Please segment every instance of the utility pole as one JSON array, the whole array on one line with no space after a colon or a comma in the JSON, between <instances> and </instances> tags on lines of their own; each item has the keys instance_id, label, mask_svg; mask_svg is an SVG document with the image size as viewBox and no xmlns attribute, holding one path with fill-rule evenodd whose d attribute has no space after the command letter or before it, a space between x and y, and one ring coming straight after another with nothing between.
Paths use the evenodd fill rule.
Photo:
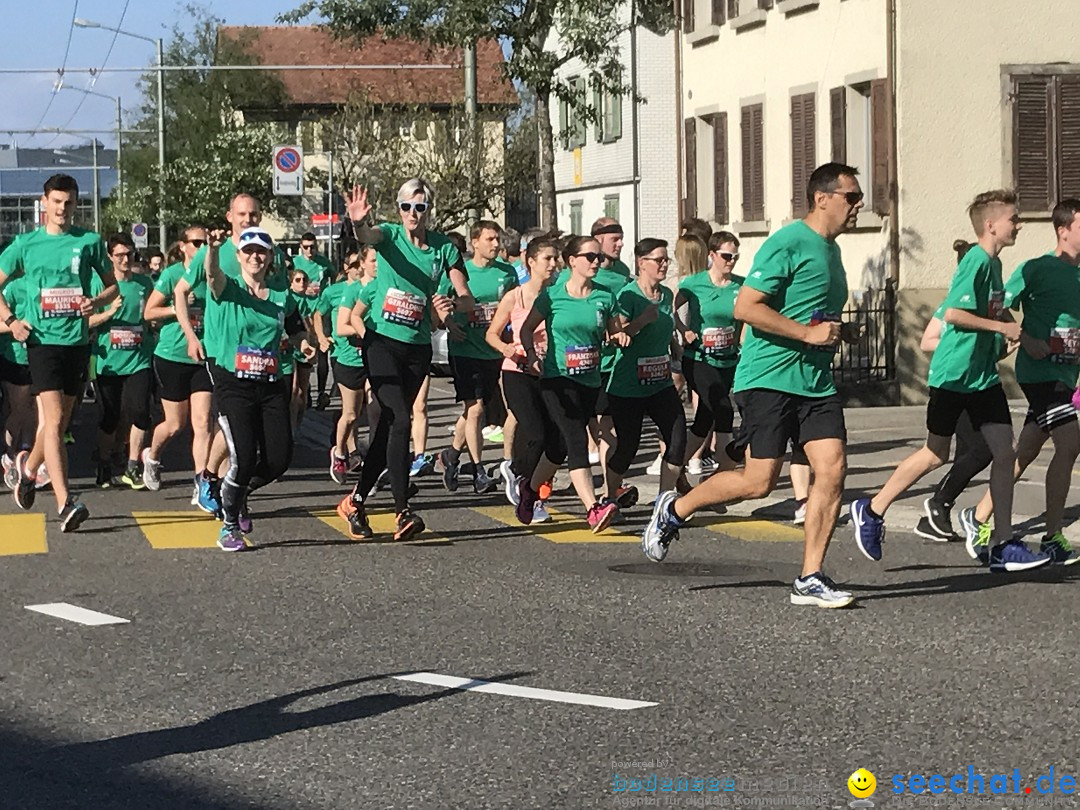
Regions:
<instances>
[{"instance_id":1,"label":"utility pole","mask_svg":"<svg viewBox=\"0 0 1080 810\"><path fill-rule=\"evenodd\" d=\"M164 112L164 73L163 42L162 38L157 38L156 42L157 62L157 106L158 128L158 178L159 198L158 202L159 236L159 247L163 254L166 250L166 230L164 210L165 187L164 182L165 151Z\"/></svg>"},{"instance_id":2,"label":"utility pole","mask_svg":"<svg viewBox=\"0 0 1080 810\"><path fill-rule=\"evenodd\" d=\"M94 231L100 234L100 193L99 174L98 151L98 142L95 136L92 142L93 168L93 207Z\"/></svg>"},{"instance_id":3,"label":"utility pole","mask_svg":"<svg viewBox=\"0 0 1080 810\"><path fill-rule=\"evenodd\" d=\"M465 70L464 85L465 109L468 144L470 154L469 187L469 196L473 202L468 211L468 217L471 225L481 218L482 212L476 207L479 185L478 181L480 157L480 148L477 121L477 73L475 40L464 47L464 66Z\"/></svg>"}]
</instances>

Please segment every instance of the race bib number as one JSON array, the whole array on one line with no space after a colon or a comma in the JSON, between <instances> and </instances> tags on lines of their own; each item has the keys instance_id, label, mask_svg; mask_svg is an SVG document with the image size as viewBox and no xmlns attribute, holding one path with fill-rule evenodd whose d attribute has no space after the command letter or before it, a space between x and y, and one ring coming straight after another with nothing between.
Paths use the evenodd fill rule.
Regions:
<instances>
[{"instance_id":1,"label":"race bib number","mask_svg":"<svg viewBox=\"0 0 1080 810\"><path fill-rule=\"evenodd\" d=\"M202 308L194 307L189 307L188 311L190 324L193 330L198 336L202 336L204 323L204 311Z\"/></svg>"},{"instance_id":2,"label":"race bib number","mask_svg":"<svg viewBox=\"0 0 1080 810\"><path fill-rule=\"evenodd\" d=\"M141 346L143 339L143 327L141 326L123 326L113 327L109 329L110 343L110 348L114 350L131 350L136 349Z\"/></svg>"},{"instance_id":3,"label":"race bib number","mask_svg":"<svg viewBox=\"0 0 1080 810\"><path fill-rule=\"evenodd\" d=\"M421 296L392 288L387 291L382 310L383 319L389 323L397 324L414 328L419 328L424 313L425 301Z\"/></svg>"},{"instance_id":4,"label":"race bib number","mask_svg":"<svg viewBox=\"0 0 1080 810\"><path fill-rule=\"evenodd\" d=\"M640 357L637 362L637 375L639 385L654 385L669 380L671 375L670 356L664 355L652 357Z\"/></svg>"},{"instance_id":5,"label":"race bib number","mask_svg":"<svg viewBox=\"0 0 1080 810\"><path fill-rule=\"evenodd\" d=\"M238 346L235 358L235 376L241 379L269 381L277 376L279 367L278 352L274 350L245 346Z\"/></svg>"},{"instance_id":6,"label":"race bib number","mask_svg":"<svg viewBox=\"0 0 1080 810\"><path fill-rule=\"evenodd\" d=\"M571 376L583 375L595 371L599 368L600 352L598 346L567 346L565 350L565 359L566 375Z\"/></svg>"},{"instance_id":7,"label":"race bib number","mask_svg":"<svg viewBox=\"0 0 1080 810\"><path fill-rule=\"evenodd\" d=\"M468 326L472 328L487 328L493 319L498 305L497 303L481 303L477 302L474 307L468 318Z\"/></svg>"},{"instance_id":8,"label":"race bib number","mask_svg":"<svg viewBox=\"0 0 1080 810\"><path fill-rule=\"evenodd\" d=\"M842 320L838 313L832 313L818 310L811 314L810 326L815 326L821 323L838 323ZM836 345L829 346L809 346L813 350L834 353L838 350Z\"/></svg>"},{"instance_id":9,"label":"race bib number","mask_svg":"<svg viewBox=\"0 0 1080 810\"><path fill-rule=\"evenodd\" d=\"M1080 328L1058 328L1053 330L1048 341L1051 354L1049 359L1053 362L1061 364L1080 364Z\"/></svg>"},{"instance_id":10,"label":"race bib number","mask_svg":"<svg viewBox=\"0 0 1080 810\"><path fill-rule=\"evenodd\" d=\"M702 330L701 343L704 353L709 356L715 356L730 353L735 347L735 326L712 327Z\"/></svg>"},{"instance_id":11,"label":"race bib number","mask_svg":"<svg viewBox=\"0 0 1080 810\"><path fill-rule=\"evenodd\" d=\"M80 316L80 303L84 296L81 287L59 287L55 288L42 288L40 294L41 313L43 318L63 318Z\"/></svg>"},{"instance_id":12,"label":"race bib number","mask_svg":"<svg viewBox=\"0 0 1080 810\"><path fill-rule=\"evenodd\" d=\"M992 320L1000 320L1004 311L1004 291L994 291L989 294L988 303L987 317Z\"/></svg>"}]
</instances>

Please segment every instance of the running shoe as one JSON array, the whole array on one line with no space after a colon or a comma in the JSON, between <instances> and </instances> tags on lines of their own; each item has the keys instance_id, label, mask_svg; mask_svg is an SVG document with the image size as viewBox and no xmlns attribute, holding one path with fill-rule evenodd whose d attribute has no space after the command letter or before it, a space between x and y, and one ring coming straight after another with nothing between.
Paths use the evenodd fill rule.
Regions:
<instances>
[{"instance_id":1,"label":"running shoe","mask_svg":"<svg viewBox=\"0 0 1080 810\"><path fill-rule=\"evenodd\" d=\"M926 499L923 504L925 515L918 522L914 532L919 536L937 542L951 542L959 539L953 530L951 520L951 507L941 504L932 497Z\"/></svg>"},{"instance_id":2,"label":"running shoe","mask_svg":"<svg viewBox=\"0 0 1080 810\"><path fill-rule=\"evenodd\" d=\"M658 563L664 560L668 552L671 542L679 538L679 529L685 526L685 522L676 517L672 510L673 505L678 496L676 491L667 491L660 494L656 500L650 520L642 534L642 549L648 559Z\"/></svg>"},{"instance_id":3,"label":"running shoe","mask_svg":"<svg viewBox=\"0 0 1080 810\"><path fill-rule=\"evenodd\" d=\"M5 466L4 471L4 483L9 489L14 490L17 482L17 471L13 461L9 466Z\"/></svg>"},{"instance_id":4,"label":"running shoe","mask_svg":"<svg viewBox=\"0 0 1080 810\"><path fill-rule=\"evenodd\" d=\"M805 524L807 499L797 500L793 518L793 525L797 526L801 526Z\"/></svg>"},{"instance_id":5,"label":"running shoe","mask_svg":"<svg viewBox=\"0 0 1080 810\"><path fill-rule=\"evenodd\" d=\"M193 506L199 507L199 495L201 476L196 474L193 479L193 486L190 504Z\"/></svg>"},{"instance_id":6,"label":"running shoe","mask_svg":"<svg viewBox=\"0 0 1080 810\"><path fill-rule=\"evenodd\" d=\"M223 526L220 531L217 545L222 551L237 552L246 551L248 547L242 532L238 526L231 527Z\"/></svg>"},{"instance_id":7,"label":"running shoe","mask_svg":"<svg viewBox=\"0 0 1080 810\"><path fill-rule=\"evenodd\" d=\"M411 464L409 473L410 477L420 477L432 474L435 470L435 458L427 454L417 454Z\"/></svg>"},{"instance_id":8,"label":"running shoe","mask_svg":"<svg viewBox=\"0 0 1080 810\"><path fill-rule=\"evenodd\" d=\"M330 476L336 484L346 484L347 466L347 462L346 458L338 455L335 447L330 447Z\"/></svg>"},{"instance_id":9,"label":"running shoe","mask_svg":"<svg viewBox=\"0 0 1080 810\"><path fill-rule=\"evenodd\" d=\"M804 606L815 606L821 608L842 608L851 605L855 600L851 593L840 590L832 580L821 572L817 572L805 577L799 577L794 582L790 597L790 604Z\"/></svg>"},{"instance_id":10,"label":"running shoe","mask_svg":"<svg viewBox=\"0 0 1080 810\"><path fill-rule=\"evenodd\" d=\"M373 535L373 531L368 520L365 507L362 501L358 502L353 500L353 496L349 493L338 503L336 513L348 524L350 536L356 539L370 539Z\"/></svg>"},{"instance_id":11,"label":"running shoe","mask_svg":"<svg viewBox=\"0 0 1080 810\"><path fill-rule=\"evenodd\" d=\"M2 455L0 455L0 467L2 467L3 473L6 481L9 472L14 469L14 461L6 452ZM10 484L8 488L12 488Z\"/></svg>"},{"instance_id":12,"label":"running shoe","mask_svg":"<svg viewBox=\"0 0 1080 810\"><path fill-rule=\"evenodd\" d=\"M63 441L65 445L70 446L75 444L75 438L71 432L66 431L63 437Z\"/></svg>"},{"instance_id":13,"label":"running shoe","mask_svg":"<svg viewBox=\"0 0 1080 810\"><path fill-rule=\"evenodd\" d=\"M249 534L253 531L253 523L247 503L245 498L245 502L241 505L238 516L238 522L241 532L246 535Z\"/></svg>"},{"instance_id":14,"label":"running shoe","mask_svg":"<svg viewBox=\"0 0 1080 810\"><path fill-rule=\"evenodd\" d=\"M593 505L587 512L587 521L593 533L597 534L609 527L616 516L619 507L612 501L604 500Z\"/></svg>"},{"instance_id":15,"label":"running shoe","mask_svg":"<svg viewBox=\"0 0 1080 810\"><path fill-rule=\"evenodd\" d=\"M197 482L198 490L197 498L195 503L202 511L215 516L221 515L221 508L219 488L220 484L216 479L211 478L200 475Z\"/></svg>"},{"instance_id":16,"label":"running shoe","mask_svg":"<svg viewBox=\"0 0 1080 810\"><path fill-rule=\"evenodd\" d=\"M719 466L711 454L707 453L701 457L700 461L704 475L708 475L718 470Z\"/></svg>"},{"instance_id":17,"label":"running shoe","mask_svg":"<svg viewBox=\"0 0 1080 810\"><path fill-rule=\"evenodd\" d=\"M142 473L142 481L146 488L151 491L159 491L161 486L161 479L160 475L162 464L160 461L156 461L150 458L150 448L146 448L142 451L141 458L143 470Z\"/></svg>"},{"instance_id":18,"label":"running shoe","mask_svg":"<svg viewBox=\"0 0 1080 810\"><path fill-rule=\"evenodd\" d=\"M38 468L35 487L39 490L48 487L51 482L51 478L48 472L46 464L43 462Z\"/></svg>"},{"instance_id":19,"label":"running shoe","mask_svg":"<svg viewBox=\"0 0 1080 810\"><path fill-rule=\"evenodd\" d=\"M989 543L992 529L989 523L982 524L976 519L974 507L969 507L962 510L960 514L960 520L965 538L965 548L970 557L983 565L987 565L989 561L989 554L990 548Z\"/></svg>"},{"instance_id":20,"label":"running shoe","mask_svg":"<svg viewBox=\"0 0 1080 810\"><path fill-rule=\"evenodd\" d=\"M79 527L90 515L88 508L83 504L74 496L69 496L67 503L59 515L61 532L66 533L76 531Z\"/></svg>"},{"instance_id":21,"label":"running shoe","mask_svg":"<svg viewBox=\"0 0 1080 810\"><path fill-rule=\"evenodd\" d=\"M520 481L522 477L512 474L503 477L504 492L507 499L510 504L516 507L520 501L519 493Z\"/></svg>"},{"instance_id":22,"label":"running shoe","mask_svg":"<svg viewBox=\"0 0 1080 810\"><path fill-rule=\"evenodd\" d=\"M443 472L442 477L444 485L447 491L454 492L458 489L459 483L459 476L460 460L456 461L452 460L453 454L451 450L447 449L440 452L439 459L443 467Z\"/></svg>"},{"instance_id":23,"label":"running shoe","mask_svg":"<svg viewBox=\"0 0 1080 810\"><path fill-rule=\"evenodd\" d=\"M589 461L590 465L595 466L600 463L600 454L597 452L590 452L589 457Z\"/></svg>"},{"instance_id":24,"label":"running shoe","mask_svg":"<svg viewBox=\"0 0 1080 810\"><path fill-rule=\"evenodd\" d=\"M494 491L498 486L496 482L484 471L480 466L474 474L473 481L474 493L478 495L485 495Z\"/></svg>"},{"instance_id":25,"label":"running shoe","mask_svg":"<svg viewBox=\"0 0 1080 810\"><path fill-rule=\"evenodd\" d=\"M97 465L96 482L97 487L105 489L109 488L113 485L111 465L106 461L99 461Z\"/></svg>"},{"instance_id":26,"label":"running shoe","mask_svg":"<svg viewBox=\"0 0 1080 810\"><path fill-rule=\"evenodd\" d=\"M552 494L554 486L554 480L550 480L540 484L537 494L541 500L548 501Z\"/></svg>"},{"instance_id":27,"label":"running shoe","mask_svg":"<svg viewBox=\"0 0 1080 810\"><path fill-rule=\"evenodd\" d=\"M331 402L331 398L329 394L324 392L318 394L315 410L322 411L326 410L329 406Z\"/></svg>"},{"instance_id":28,"label":"running shoe","mask_svg":"<svg viewBox=\"0 0 1080 810\"><path fill-rule=\"evenodd\" d=\"M853 502L849 508L857 544L861 552L869 559L876 562L882 560L882 545L885 535L885 527L883 518L870 514L870 499L864 498Z\"/></svg>"},{"instance_id":29,"label":"running shoe","mask_svg":"<svg viewBox=\"0 0 1080 810\"><path fill-rule=\"evenodd\" d=\"M631 508L637 504L639 499L639 493L636 486L629 486L627 487L619 487L616 492L614 500L619 509L627 509Z\"/></svg>"},{"instance_id":30,"label":"running shoe","mask_svg":"<svg viewBox=\"0 0 1080 810\"><path fill-rule=\"evenodd\" d=\"M686 466L686 473L693 475L702 475L706 470L705 466L701 458L691 458ZM662 462L662 456L658 457L656 465L657 469L656 475L659 475L660 469Z\"/></svg>"},{"instance_id":31,"label":"running shoe","mask_svg":"<svg viewBox=\"0 0 1080 810\"><path fill-rule=\"evenodd\" d=\"M140 490L144 488L143 475L139 468L138 463L133 463L129 462L124 472L120 478L120 482L134 490Z\"/></svg>"},{"instance_id":32,"label":"running shoe","mask_svg":"<svg viewBox=\"0 0 1080 810\"><path fill-rule=\"evenodd\" d=\"M1059 531L1052 535L1046 535L1043 539L1040 546L1040 552L1048 554L1053 564L1071 565L1080 561L1080 555L1073 549L1069 540Z\"/></svg>"},{"instance_id":33,"label":"running shoe","mask_svg":"<svg viewBox=\"0 0 1080 810\"><path fill-rule=\"evenodd\" d=\"M530 525L534 518L536 504L544 499L539 499L537 493L533 491L527 479L520 477L518 485L518 495L515 512L518 519L523 525Z\"/></svg>"},{"instance_id":34,"label":"running shoe","mask_svg":"<svg viewBox=\"0 0 1080 810\"><path fill-rule=\"evenodd\" d=\"M532 523L544 523L551 522L552 519L546 508L545 503L541 500L537 500L534 505L533 510Z\"/></svg>"},{"instance_id":35,"label":"running shoe","mask_svg":"<svg viewBox=\"0 0 1080 810\"><path fill-rule=\"evenodd\" d=\"M396 516L396 529L394 535L394 541L400 541L407 540L424 531L425 525L421 517L415 514L408 508L406 508Z\"/></svg>"},{"instance_id":36,"label":"running shoe","mask_svg":"<svg viewBox=\"0 0 1080 810\"><path fill-rule=\"evenodd\" d=\"M655 477L660 475L662 469L663 459L662 455L658 455L651 464L647 467L646 472L647 475Z\"/></svg>"},{"instance_id":37,"label":"running shoe","mask_svg":"<svg viewBox=\"0 0 1080 810\"><path fill-rule=\"evenodd\" d=\"M363 465L365 454L360 450L358 449L350 454L347 461L348 470L351 473L359 472Z\"/></svg>"},{"instance_id":38,"label":"running shoe","mask_svg":"<svg viewBox=\"0 0 1080 810\"><path fill-rule=\"evenodd\" d=\"M486 441L497 444L503 443L505 438L503 428L500 426L488 426L482 429L482 435Z\"/></svg>"},{"instance_id":39,"label":"running shoe","mask_svg":"<svg viewBox=\"0 0 1080 810\"><path fill-rule=\"evenodd\" d=\"M498 477L504 480L512 480L515 475L512 468L512 459L504 459L498 466Z\"/></svg>"},{"instance_id":40,"label":"running shoe","mask_svg":"<svg viewBox=\"0 0 1080 810\"><path fill-rule=\"evenodd\" d=\"M29 451L22 451L15 457L16 479L16 484L13 495L16 503L21 509L28 510L33 506L36 494L35 479L31 477L26 467Z\"/></svg>"},{"instance_id":41,"label":"running shoe","mask_svg":"<svg viewBox=\"0 0 1080 810\"><path fill-rule=\"evenodd\" d=\"M1041 567L1051 562L1051 556L1046 553L1034 553L1023 543L1019 537L1014 537L1010 541L996 545L991 549L989 557L989 567L992 572L1017 572L1029 570Z\"/></svg>"}]
</instances>

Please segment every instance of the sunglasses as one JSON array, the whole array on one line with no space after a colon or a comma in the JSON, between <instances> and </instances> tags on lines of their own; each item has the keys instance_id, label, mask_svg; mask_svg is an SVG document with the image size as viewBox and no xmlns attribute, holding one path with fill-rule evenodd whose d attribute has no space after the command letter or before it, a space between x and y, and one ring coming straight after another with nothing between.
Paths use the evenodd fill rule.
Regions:
<instances>
[{"instance_id":1,"label":"sunglasses","mask_svg":"<svg viewBox=\"0 0 1080 810\"><path fill-rule=\"evenodd\" d=\"M723 251L717 253L724 261L733 263L737 262L740 257L740 253L734 253Z\"/></svg>"},{"instance_id":2,"label":"sunglasses","mask_svg":"<svg viewBox=\"0 0 1080 810\"><path fill-rule=\"evenodd\" d=\"M855 206L864 199L864 193L860 191L852 191L848 192L838 191L829 191L829 195L842 195L849 206Z\"/></svg>"},{"instance_id":3,"label":"sunglasses","mask_svg":"<svg viewBox=\"0 0 1080 810\"><path fill-rule=\"evenodd\" d=\"M260 245L250 245L241 248L240 251L246 255L268 256L270 251Z\"/></svg>"},{"instance_id":4,"label":"sunglasses","mask_svg":"<svg viewBox=\"0 0 1080 810\"><path fill-rule=\"evenodd\" d=\"M646 256L641 259L654 262L659 266L664 266L670 264L670 257L656 257Z\"/></svg>"},{"instance_id":5,"label":"sunglasses","mask_svg":"<svg viewBox=\"0 0 1080 810\"><path fill-rule=\"evenodd\" d=\"M585 258L589 264L600 262L604 257L604 253L592 252L585 252L581 253L572 254L576 257Z\"/></svg>"},{"instance_id":6,"label":"sunglasses","mask_svg":"<svg viewBox=\"0 0 1080 810\"><path fill-rule=\"evenodd\" d=\"M358 260L353 262L347 263L347 267L351 269L356 269L362 267L362 262Z\"/></svg>"},{"instance_id":7,"label":"sunglasses","mask_svg":"<svg viewBox=\"0 0 1080 810\"><path fill-rule=\"evenodd\" d=\"M414 211L419 214L422 214L426 212L430 206L427 202L417 202L399 201L399 207L402 212L406 212Z\"/></svg>"},{"instance_id":8,"label":"sunglasses","mask_svg":"<svg viewBox=\"0 0 1080 810\"><path fill-rule=\"evenodd\" d=\"M301 250L310 250L314 248L314 243L310 243L312 244L300 244L300 246L299 246Z\"/></svg>"},{"instance_id":9,"label":"sunglasses","mask_svg":"<svg viewBox=\"0 0 1080 810\"><path fill-rule=\"evenodd\" d=\"M190 244L196 248L200 248L206 244L208 240L202 239L190 239L185 241Z\"/></svg>"}]
</instances>

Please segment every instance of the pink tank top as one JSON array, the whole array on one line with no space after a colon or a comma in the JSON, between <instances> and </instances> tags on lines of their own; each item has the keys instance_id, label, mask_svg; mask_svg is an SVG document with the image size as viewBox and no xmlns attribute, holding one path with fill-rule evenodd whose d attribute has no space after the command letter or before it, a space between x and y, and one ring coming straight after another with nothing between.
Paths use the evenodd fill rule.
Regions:
<instances>
[{"instance_id":1,"label":"pink tank top","mask_svg":"<svg viewBox=\"0 0 1080 810\"><path fill-rule=\"evenodd\" d=\"M517 355L523 361L525 354L520 338L520 330L531 309L524 306L521 287L513 291L514 299L514 307L510 315L510 324L512 328L513 342ZM542 361L546 353L546 328L542 321L534 330L534 348L538 358ZM524 371L515 359L504 358L502 365L503 371L520 372Z\"/></svg>"}]
</instances>

